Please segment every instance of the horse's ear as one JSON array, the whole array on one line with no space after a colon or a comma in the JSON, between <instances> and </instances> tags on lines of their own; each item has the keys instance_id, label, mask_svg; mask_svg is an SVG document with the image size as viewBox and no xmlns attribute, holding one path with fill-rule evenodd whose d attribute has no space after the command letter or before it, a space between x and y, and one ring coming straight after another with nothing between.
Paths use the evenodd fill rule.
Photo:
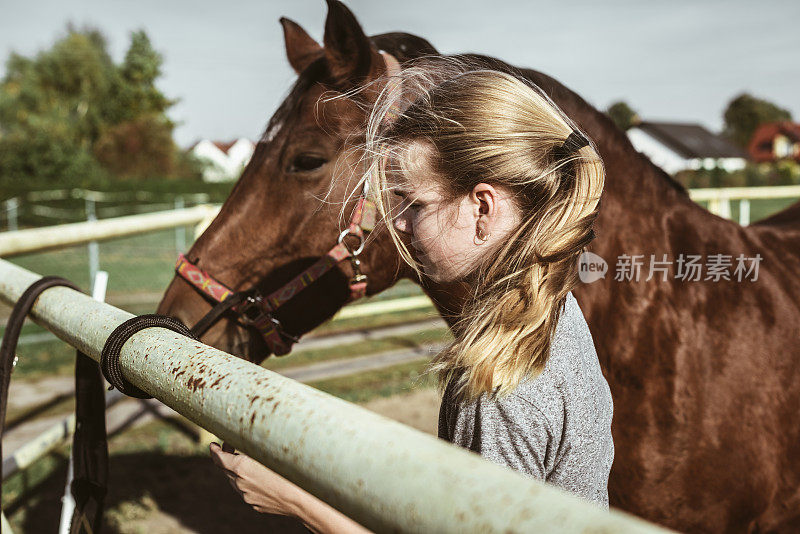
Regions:
<instances>
[{"instance_id":1,"label":"horse's ear","mask_svg":"<svg viewBox=\"0 0 800 534\"><path fill-rule=\"evenodd\" d=\"M298 75L312 62L323 54L323 49L302 27L293 21L285 17L279 19L283 28L286 51L289 62L292 67Z\"/></svg>"},{"instance_id":2,"label":"horse's ear","mask_svg":"<svg viewBox=\"0 0 800 534\"><path fill-rule=\"evenodd\" d=\"M350 10L341 2L337 0L327 0L328 10L323 41L331 77L340 84L359 83L379 74L384 69L382 58L363 31L357 20Z\"/></svg>"}]
</instances>

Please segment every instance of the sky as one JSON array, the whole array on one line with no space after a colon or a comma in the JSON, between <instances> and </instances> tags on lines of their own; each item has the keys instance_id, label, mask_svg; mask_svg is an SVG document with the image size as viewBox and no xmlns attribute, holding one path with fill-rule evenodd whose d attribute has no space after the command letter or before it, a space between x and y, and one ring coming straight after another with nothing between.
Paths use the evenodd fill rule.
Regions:
<instances>
[{"instance_id":1,"label":"sky","mask_svg":"<svg viewBox=\"0 0 800 534\"><path fill-rule=\"evenodd\" d=\"M794 119L800 121L800 3L795 0L750 2L737 1L597 1L543 2L539 1L413 0L345 0L368 35L400 30L424 37L443 53L475 52L494 56L518 66L533 68L553 76L601 110L617 100L626 100L644 120L697 122L716 132L722 128L724 109L732 98L745 91L792 111ZM181 99L168 113L178 124L174 137L184 147L201 138L224 140L245 137L256 140L297 76L287 62L279 17L285 16L300 24L318 43L322 41L327 6L324 0L235 0L209 2L204 0L73 0L28 0L24 2L5 0L0 19L0 59L4 61L12 50L28 56L46 48L64 34L67 22L98 27L107 37L113 59L122 60L132 31L145 29L155 48L164 55L163 74L157 85L168 97Z\"/></svg>"}]
</instances>

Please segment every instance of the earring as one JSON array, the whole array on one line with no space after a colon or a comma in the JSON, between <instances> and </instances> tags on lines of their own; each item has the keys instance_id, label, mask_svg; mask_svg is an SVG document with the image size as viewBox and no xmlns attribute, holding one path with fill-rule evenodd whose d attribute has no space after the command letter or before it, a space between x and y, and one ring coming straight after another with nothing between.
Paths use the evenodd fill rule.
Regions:
<instances>
[{"instance_id":1,"label":"earring","mask_svg":"<svg viewBox=\"0 0 800 534\"><path fill-rule=\"evenodd\" d=\"M491 235L491 232L487 233L484 226L479 223L477 224L476 225L476 233L479 240L484 241L484 242L488 240Z\"/></svg>"}]
</instances>

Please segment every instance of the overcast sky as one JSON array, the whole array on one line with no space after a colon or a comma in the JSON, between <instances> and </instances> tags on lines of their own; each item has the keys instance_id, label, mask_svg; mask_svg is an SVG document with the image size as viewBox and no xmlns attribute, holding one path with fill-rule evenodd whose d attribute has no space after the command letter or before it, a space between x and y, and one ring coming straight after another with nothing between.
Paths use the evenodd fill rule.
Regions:
<instances>
[{"instance_id":1,"label":"overcast sky","mask_svg":"<svg viewBox=\"0 0 800 534\"><path fill-rule=\"evenodd\" d=\"M693 2L595 1L574 0L567 2L446 0L352 0L346 1L368 35L390 31L406 31L426 38L443 53L474 52L492 55L517 65L534 68L557 78L601 110L617 99L625 99L644 119L700 122L715 131L722 127L722 113L729 100L744 90L789 109L800 121L800 4L797 0L752 2L734 1ZM321 42L327 7L324 0L233 0L223 1L151 0L30 0L5 2L0 17L0 53L4 60L12 50L28 55L50 46L57 36L63 35L67 21L98 26L107 36L114 59L121 60L128 45L130 32L143 27L165 59L159 87L170 97L182 99L169 113L180 124L175 133L179 144L186 145L201 137L224 140L244 136L256 140L295 77L286 59L279 16L285 16L301 24L311 36Z\"/></svg>"}]
</instances>

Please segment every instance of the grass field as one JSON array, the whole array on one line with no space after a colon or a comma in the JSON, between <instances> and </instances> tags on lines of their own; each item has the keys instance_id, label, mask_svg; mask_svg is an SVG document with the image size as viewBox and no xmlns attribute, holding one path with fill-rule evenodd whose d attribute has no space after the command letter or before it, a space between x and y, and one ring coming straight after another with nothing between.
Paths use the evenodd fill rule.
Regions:
<instances>
[{"instance_id":1,"label":"grass field","mask_svg":"<svg viewBox=\"0 0 800 534\"><path fill-rule=\"evenodd\" d=\"M101 269L109 272L108 296L109 300L122 294L139 293L163 293L173 276L173 271L178 252L174 230L165 230L147 234L122 238L99 243L99 264ZM17 256L10 259L13 263L43 275L57 275L65 277L85 288L89 288L89 268L87 246L83 245L54 251ZM190 238L193 234L193 227L186 227L186 235Z\"/></svg>"}]
</instances>

